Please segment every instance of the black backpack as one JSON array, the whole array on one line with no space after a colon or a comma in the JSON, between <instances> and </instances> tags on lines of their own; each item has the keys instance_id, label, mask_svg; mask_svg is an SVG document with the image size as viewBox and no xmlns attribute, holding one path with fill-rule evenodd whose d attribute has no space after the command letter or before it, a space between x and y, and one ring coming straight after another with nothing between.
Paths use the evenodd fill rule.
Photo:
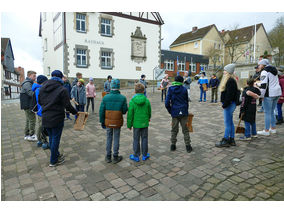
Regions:
<instances>
[{"instance_id":1,"label":"black backpack","mask_svg":"<svg viewBox=\"0 0 284 213\"><path fill-rule=\"evenodd\" d=\"M237 106L241 105L242 101L241 91L239 90L237 90L236 95L236 104Z\"/></svg>"},{"instance_id":2,"label":"black backpack","mask_svg":"<svg viewBox=\"0 0 284 213\"><path fill-rule=\"evenodd\" d=\"M35 113L39 112L38 111L38 104L37 104L35 92L34 93L32 99L31 111Z\"/></svg>"}]
</instances>

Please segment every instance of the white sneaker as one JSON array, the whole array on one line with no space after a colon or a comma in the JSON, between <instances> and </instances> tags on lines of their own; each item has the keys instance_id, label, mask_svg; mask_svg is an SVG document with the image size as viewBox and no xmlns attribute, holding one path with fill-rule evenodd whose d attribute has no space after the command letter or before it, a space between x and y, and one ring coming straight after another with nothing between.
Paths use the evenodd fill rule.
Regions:
<instances>
[{"instance_id":1,"label":"white sneaker","mask_svg":"<svg viewBox=\"0 0 284 213\"><path fill-rule=\"evenodd\" d=\"M31 141L37 141L38 140L36 135L35 134L33 135L28 137L28 140Z\"/></svg>"},{"instance_id":2,"label":"white sneaker","mask_svg":"<svg viewBox=\"0 0 284 213\"><path fill-rule=\"evenodd\" d=\"M275 134L276 134L276 129L270 129L272 128L269 129L270 133Z\"/></svg>"},{"instance_id":3,"label":"white sneaker","mask_svg":"<svg viewBox=\"0 0 284 213\"><path fill-rule=\"evenodd\" d=\"M264 130L260 131L257 131L257 134L267 136L271 135L270 134L269 130L267 133L265 130Z\"/></svg>"},{"instance_id":4,"label":"white sneaker","mask_svg":"<svg viewBox=\"0 0 284 213\"><path fill-rule=\"evenodd\" d=\"M24 140L28 140L30 136L28 135L27 134L24 138Z\"/></svg>"},{"instance_id":5,"label":"white sneaker","mask_svg":"<svg viewBox=\"0 0 284 213\"><path fill-rule=\"evenodd\" d=\"M258 138L258 136L256 135L252 135L252 138Z\"/></svg>"}]
</instances>

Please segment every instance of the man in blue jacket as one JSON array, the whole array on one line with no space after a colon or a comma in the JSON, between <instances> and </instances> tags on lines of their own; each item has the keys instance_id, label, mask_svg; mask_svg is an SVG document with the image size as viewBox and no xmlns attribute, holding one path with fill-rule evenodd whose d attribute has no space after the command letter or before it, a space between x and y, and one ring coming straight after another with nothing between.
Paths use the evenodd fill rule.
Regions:
<instances>
[{"instance_id":1,"label":"man in blue jacket","mask_svg":"<svg viewBox=\"0 0 284 213\"><path fill-rule=\"evenodd\" d=\"M179 129L179 123L181 124L182 130L184 136L184 140L186 147L187 152L190 153L192 150L191 143L190 145L191 140L190 139L189 130L187 126L188 118L188 94L187 90L183 85L183 77L179 76L175 76L175 81L171 84L174 86L169 87L168 93L166 97L165 106L172 117L171 143L171 151L175 151L176 149L177 136Z\"/></svg>"},{"instance_id":2,"label":"man in blue jacket","mask_svg":"<svg viewBox=\"0 0 284 213\"><path fill-rule=\"evenodd\" d=\"M211 103L213 103L214 101L214 97L215 95L215 103L217 103L218 95L218 91L217 91L219 84L219 79L215 76L217 75L213 74L209 82L209 88L211 88Z\"/></svg>"}]
</instances>

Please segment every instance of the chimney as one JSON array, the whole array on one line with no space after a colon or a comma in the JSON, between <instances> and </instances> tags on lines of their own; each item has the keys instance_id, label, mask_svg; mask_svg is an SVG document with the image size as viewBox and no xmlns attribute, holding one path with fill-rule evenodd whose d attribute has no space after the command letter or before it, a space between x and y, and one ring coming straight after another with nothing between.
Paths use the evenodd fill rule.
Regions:
<instances>
[{"instance_id":1,"label":"chimney","mask_svg":"<svg viewBox=\"0 0 284 213\"><path fill-rule=\"evenodd\" d=\"M221 33L222 35L225 31L226 30L222 29Z\"/></svg>"},{"instance_id":2,"label":"chimney","mask_svg":"<svg viewBox=\"0 0 284 213\"><path fill-rule=\"evenodd\" d=\"M192 28L192 33L194 33L199 29L197 28L199 27L195 26L193 27Z\"/></svg>"}]
</instances>

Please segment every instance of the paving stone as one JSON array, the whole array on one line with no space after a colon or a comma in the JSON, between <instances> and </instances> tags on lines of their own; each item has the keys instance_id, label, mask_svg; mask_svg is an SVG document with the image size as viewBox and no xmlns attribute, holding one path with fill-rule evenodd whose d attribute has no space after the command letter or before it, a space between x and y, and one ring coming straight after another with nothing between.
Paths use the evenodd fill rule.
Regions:
<instances>
[{"instance_id":1,"label":"paving stone","mask_svg":"<svg viewBox=\"0 0 284 213\"><path fill-rule=\"evenodd\" d=\"M91 200L95 201L99 201L104 199L106 197L100 192L97 193L90 196Z\"/></svg>"},{"instance_id":2,"label":"paving stone","mask_svg":"<svg viewBox=\"0 0 284 213\"><path fill-rule=\"evenodd\" d=\"M52 192L48 192L50 193L46 193L39 196L39 200L43 201L46 200L50 199L55 197L55 194Z\"/></svg>"},{"instance_id":3,"label":"paving stone","mask_svg":"<svg viewBox=\"0 0 284 213\"><path fill-rule=\"evenodd\" d=\"M125 183L126 181L128 185L129 183L130 186L134 186L135 185L139 182L136 178L132 177L132 178L125 179Z\"/></svg>"},{"instance_id":4,"label":"paving stone","mask_svg":"<svg viewBox=\"0 0 284 213\"><path fill-rule=\"evenodd\" d=\"M162 183L166 185L170 188L178 184L175 180L169 177L165 177L161 179L161 183Z\"/></svg>"},{"instance_id":5,"label":"paving stone","mask_svg":"<svg viewBox=\"0 0 284 213\"><path fill-rule=\"evenodd\" d=\"M155 179L151 179L147 181L146 184L150 186L153 186L159 183L160 182Z\"/></svg>"},{"instance_id":6,"label":"paving stone","mask_svg":"<svg viewBox=\"0 0 284 213\"><path fill-rule=\"evenodd\" d=\"M139 169L135 169L137 170L131 171L131 173L132 175L137 178L142 176L146 174L146 173Z\"/></svg>"},{"instance_id":7,"label":"paving stone","mask_svg":"<svg viewBox=\"0 0 284 213\"><path fill-rule=\"evenodd\" d=\"M117 193L117 190L113 188L108 188L110 189L107 189L101 192L106 196L104 197L107 197L113 194Z\"/></svg>"},{"instance_id":8,"label":"paving stone","mask_svg":"<svg viewBox=\"0 0 284 213\"><path fill-rule=\"evenodd\" d=\"M225 192L225 193L221 195L221 199L222 198L226 200L232 200L234 196L233 194L229 192Z\"/></svg>"},{"instance_id":9,"label":"paving stone","mask_svg":"<svg viewBox=\"0 0 284 213\"><path fill-rule=\"evenodd\" d=\"M191 191L183 186L184 185L177 184L179 185L177 185L172 188L175 193L184 198L190 194L191 194Z\"/></svg>"},{"instance_id":10,"label":"paving stone","mask_svg":"<svg viewBox=\"0 0 284 213\"><path fill-rule=\"evenodd\" d=\"M135 190L132 190L124 194L125 196L128 200L136 197L139 195L139 192Z\"/></svg>"},{"instance_id":11,"label":"paving stone","mask_svg":"<svg viewBox=\"0 0 284 213\"><path fill-rule=\"evenodd\" d=\"M78 200L88 197L88 194L84 191L79 191L81 192L76 192L74 195L75 199Z\"/></svg>"},{"instance_id":12,"label":"paving stone","mask_svg":"<svg viewBox=\"0 0 284 213\"><path fill-rule=\"evenodd\" d=\"M163 196L165 199L165 200L169 201L173 201L179 199L180 198L175 192L171 191L172 192L169 192L165 194L163 194Z\"/></svg>"},{"instance_id":13,"label":"paving stone","mask_svg":"<svg viewBox=\"0 0 284 213\"><path fill-rule=\"evenodd\" d=\"M120 193L114 193L116 194L112 194L112 195L108 197L108 200L113 201L117 201L122 199L125 197Z\"/></svg>"},{"instance_id":14,"label":"paving stone","mask_svg":"<svg viewBox=\"0 0 284 213\"><path fill-rule=\"evenodd\" d=\"M139 192L148 187L146 184L142 183L139 183L135 185L134 188L135 190L139 191Z\"/></svg>"},{"instance_id":15,"label":"paving stone","mask_svg":"<svg viewBox=\"0 0 284 213\"><path fill-rule=\"evenodd\" d=\"M119 179L116 179L109 182L116 188L120 188L120 187L125 185L128 183L124 182L121 178L117 178Z\"/></svg>"},{"instance_id":16,"label":"paving stone","mask_svg":"<svg viewBox=\"0 0 284 213\"><path fill-rule=\"evenodd\" d=\"M119 192L123 194L131 190L132 188L130 186L126 185L124 186L123 186L117 189Z\"/></svg>"}]
</instances>

